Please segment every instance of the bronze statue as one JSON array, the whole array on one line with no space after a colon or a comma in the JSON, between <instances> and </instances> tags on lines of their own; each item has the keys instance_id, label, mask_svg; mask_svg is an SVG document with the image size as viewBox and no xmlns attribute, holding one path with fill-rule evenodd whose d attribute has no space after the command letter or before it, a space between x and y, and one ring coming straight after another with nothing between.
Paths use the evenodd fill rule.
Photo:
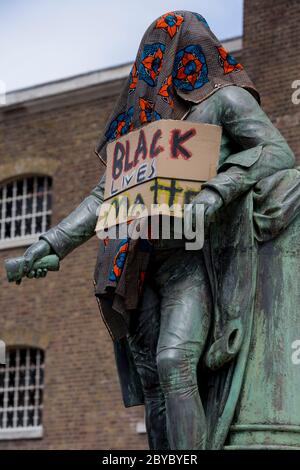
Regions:
<instances>
[{"instance_id":1,"label":"bronze statue","mask_svg":"<svg viewBox=\"0 0 300 470\"><path fill-rule=\"evenodd\" d=\"M242 66L221 45L201 15L185 11L166 13L150 26L143 37L134 65L118 101L112 117L96 149L101 161L106 165L106 143L157 119L184 119L194 122L216 124L223 128L218 174L204 185L202 190L193 200L193 209L198 203L205 206L205 244L201 251L186 251L183 240L162 240L146 243L129 239L100 241L95 277L95 290L104 320L114 341L116 357L125 407L145 403L147 432L150 449L222 449L228 440L230 427L237 419L247 375L253 332L259 306L257 280L261 272L261 246L288 230L300 210L300 174L294 167L295 158L285 139L273 125L260 106L258 93ZM66 218L47 232L25 252L23 274L30 278L46 277L47 269L33 264L54 253L60 260L95 234L97 211L103 202L105 174L87 198ZM256 425L263 447L277 429L259 428L270 423ZM253 396L259 401L263 395L252 390Z\"/></svg>"}]
</instances>

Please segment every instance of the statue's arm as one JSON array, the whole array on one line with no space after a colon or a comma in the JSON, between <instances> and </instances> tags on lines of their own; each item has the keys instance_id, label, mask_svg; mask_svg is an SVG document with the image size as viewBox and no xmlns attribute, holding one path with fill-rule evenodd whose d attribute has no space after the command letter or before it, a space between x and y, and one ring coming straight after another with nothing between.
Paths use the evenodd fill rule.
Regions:
<instances>
[{"instance_id":1,"label":"statue's arm","mask_svg":"<svg viewBox=\"0 0 300 470\"><path fill-rule=\"evenodd\" d=\"M84 200L65 218L57 225L41 235L39 238L47 242L50 246L53 252L56 253L61 260L72 251L79 246L90 239L95 233L95 228L97 221L97 210L102 203L104 198L105 172L98 184Z\"/></svg>"},{"instance_id":2,"label":"statue's arm","mask_svg":"<svg viewBox=\"0 0 300 470\"><path fill-rule=\"evenodd\" d=\"M228 156L220 168L220 172L216 177L204 184L204 187L212 189L219 193L226 204L245 192L262 179L284 169L293 168L295 164L295 156L282 135L275 127L257 102L249 92L239 87L230 86L220 90L215 94L219 108L219 118L224 130L236 143L241 150L236 154Z\"/></svg>"},{"instance_id":3,"label":"statue's arm","mask_svg":"<svg viewBox=\"0 0 300 470\"><path fill-rule=\"evenodd\" d=\"M95 225L96 227L98 209L104 199L105 172L98 184L82 202L79 206L72 211L69 215L58 224L46 232L40 235L39 241L30 246L24 254L23 274L25 274L29 277L44 277L47 273L47 269L40 269L34 270L32 265L37 261L54 252L61 260L77 247L91 238L95 233Z\"/></svg>"}]
</instances>

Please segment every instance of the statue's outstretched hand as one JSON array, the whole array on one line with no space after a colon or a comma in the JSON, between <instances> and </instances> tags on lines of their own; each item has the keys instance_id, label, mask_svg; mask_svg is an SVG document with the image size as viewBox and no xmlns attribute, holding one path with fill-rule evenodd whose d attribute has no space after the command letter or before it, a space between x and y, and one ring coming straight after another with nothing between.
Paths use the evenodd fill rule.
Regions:
<instances>
[{"instance_id":1,"label":"statue's outstretched hand","mask_svg":"<svg viewBox=\"0 0 300 470\"><path fill-rule=\"evenodd\" d=\"M9 258L4 261L8 282L16 282L16 284L21 284L22 279L25 275L30 278L38 278L45 277L48 271L58 271L60 266L60 259L57 254L55 254L50 245L45 240L40 240L29 247L24 254L24 256L13 258Z\"/></svg>"},{"instance_id":2,"label":"statue's outstretched hand","mask_svg":"<svg viewBox=\"0 0 300 470\"><path fill-rule=\"evenodd\" d=\"M35 262L40 260L47 255L51 254L52 250L50 246L47 242L43 240L39 240L39 241L33 244L25 251L24 256L24 266L23 270L25 275L29 278L34 278L45 277L47 273L47 269L46 268L34 270L33 266Z\"/></svg>"}]
</instances>

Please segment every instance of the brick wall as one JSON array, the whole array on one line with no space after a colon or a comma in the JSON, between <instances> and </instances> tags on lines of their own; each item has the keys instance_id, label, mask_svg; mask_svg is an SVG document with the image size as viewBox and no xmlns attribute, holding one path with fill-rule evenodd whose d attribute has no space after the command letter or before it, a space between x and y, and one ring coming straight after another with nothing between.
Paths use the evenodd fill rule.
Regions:
<instances>
[{"instance_id":1,"label":"brick wall","mask_svg":"<svg viewBox=\"0 0 300 470\"><path fill-rule=\"evenodd\" d=\"M13 338L12 331L24 331L24 339L33 331L35 339L47 337L44 408L44 426L45 434L43 440L0 441L0 449L46 449L95 449L146 448L146 437L136 434L136 423L143 418L143 407L125 409L122 404L114 361L111 340L101 319L93 292L92 279L98 240L94 238L63 261L59 273L50 273L45 280L26 280L18 287L7 283L3 269L3 258L20 255L24 252L22 248L0 251L0 287L1 291L0 308L1 315L0 337ZM0 126L0 165L22 164L24 171L31 166L31 161L42 157L50 162L59 162L54 177L53 225L69 213L98 181L102 170L98 157L94 154L93 149L101 128L111 110L112 98L34 114L11 114Z\"/></svg>"},{"instance_id":2,"label":"brick wall","mask_svg":"<svg viewBox=\"0 0 300 470\"><path fill-rule=\"evenodd\" d=\"M300 80L300 0L244 0L244 29L243 52L243 62L248 72L255 83L262 96L262 105L273 121L287 139L296 155L298 164L300 164L300 105L293 104L291 99L293 91L292 84L295 80Z\"/></svg>"}]
</instances>

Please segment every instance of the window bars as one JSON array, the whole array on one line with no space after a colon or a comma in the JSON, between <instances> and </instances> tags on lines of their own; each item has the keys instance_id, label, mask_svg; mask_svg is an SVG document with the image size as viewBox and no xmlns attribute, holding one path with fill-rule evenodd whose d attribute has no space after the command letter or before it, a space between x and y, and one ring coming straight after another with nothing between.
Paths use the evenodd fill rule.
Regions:
<instances>
[{"instance_id":1,"label":"window bars","mask_svg":"<svg viewBox=\"0 0 300 470\"><path fill-rule=\"evenodd\" d=\"M16 348L7 350L6 366L0 367L0 439L37 438L42 436L42 420L44 377L44 353L42 350L33 348Z\"/></svg>"},{"instance_id":2,"label":"window bars","mask_svg":"<svg viewBox=\"0 0 300 470\"><path fill-rule=\"evenodd\" d=\"M52 207L52 178L45 176L32 176L14 180L0 185L0 248L5 248L13 246L20 246L28 243L29 244L37 239L37 235L46 231L50 226Z\"/></svg>"}]
</instances>

